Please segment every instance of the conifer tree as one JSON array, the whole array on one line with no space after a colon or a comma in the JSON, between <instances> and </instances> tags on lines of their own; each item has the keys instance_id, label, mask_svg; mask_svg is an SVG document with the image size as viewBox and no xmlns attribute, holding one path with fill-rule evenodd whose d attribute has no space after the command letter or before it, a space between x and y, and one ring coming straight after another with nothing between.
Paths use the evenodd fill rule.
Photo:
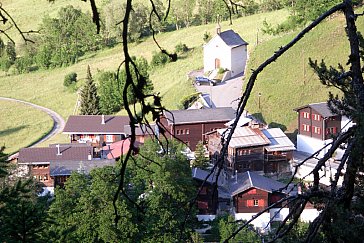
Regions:
<instances>
[{"instance_id":1,"label":"conifer tree","mask_svg":"<svg viewBox=\"0 0 364 243\"><path fill-rule=\"evenodd\" d=\"M201 142L200 140L196 146L195 155L195 159L193 163L193 166L196 167L203 169L207 169L208 165L209 165L208 160L205 156L205 151L202 140Z\"/></svg>"},{"instance_id":2,"label":"conifer tree","mask_svg":"<svg viewBox=\"0 0 364 243\"><path fill-rule=\"evenodd\" d=\"M93 80L90 69L90 66L88 66L87 71L86 83L82 89L81 94L81 115L96 115L100 114L99 107L99 98L97 94L97 88Z\"/></svg>"}]
</instances>

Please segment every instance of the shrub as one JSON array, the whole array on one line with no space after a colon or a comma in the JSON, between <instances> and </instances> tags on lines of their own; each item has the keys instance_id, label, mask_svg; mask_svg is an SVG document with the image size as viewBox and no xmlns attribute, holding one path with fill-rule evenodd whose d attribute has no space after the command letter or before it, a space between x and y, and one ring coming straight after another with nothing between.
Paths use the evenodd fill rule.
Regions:
<instances>
[{"instance_id":1,"label":"shrub","mask_svg":"<svg viewBox=\"0 0 364 243\"><path fill-rule=\"evenodd\" d=\"M176 45L175 48L175 52L178 53L184 53L188 52L189 49L186 44L182 43L180 43Z\"/></svg>"},{"instance_id":2,"label":"shrub","mask_svg":"<svg viewBox=\"0 0 364 243\"><path fill-rule=\"evenodd\" d=\"M212 37L210 33L206 31L205 32L203 36L203 41L206 43L211 40Z\"/></svg>"},{"instance_id":3,"label":"shrub","mask_svg":"<svg viewBox=\"0 0 364 243\"><path fill-rule=\"evenodd\" d=\"M165 54L161 52L154 52L153 55L151 62L151 66L155 67L160 66L162 66L169 62L170 62L170 60L168 56L168 55Z\"/></svg>"},{"instance_id":4,"label":"shrub","mask_svg":"<svg viewBox=\"0 0 364 243\"><path fill-rule=\"evenodd\" d=\"M77 74L74 72L67 74L64 79L64 86L67 87L71 86L71 85L76 83L77 81Z\"/></svg>"},{"instance_id":5,"label":"shrub","mask_svg":"<svg viewBox=\"0 0 364 243\"><path fill-rule=\"evenodd\" d=\"M226 72L226 69L222 68L219 68L217 73L220 74L222 74Z\"/></svg>"},{"instance_id":6,"label":"shrub","mask_svg":"<svg viewBox=\"0 0 364 243\"><path fill-rule=\"evenodd\" d=\"M200 93L195 93L190 95L189 95L182 98L180 102L181 107L182 109L186 109L190 107L194 102L198 100Z\"/></svg>"}]
</instances>

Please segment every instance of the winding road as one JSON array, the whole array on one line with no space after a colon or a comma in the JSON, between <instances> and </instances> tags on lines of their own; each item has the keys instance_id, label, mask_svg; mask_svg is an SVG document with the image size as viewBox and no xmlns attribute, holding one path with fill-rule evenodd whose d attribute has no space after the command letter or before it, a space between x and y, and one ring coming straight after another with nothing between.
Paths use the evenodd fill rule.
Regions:
<instances>
[{"instance_id":1,"label":"winding road","mask_svg":"<svg viewBox=\"0 0 364 243\"><path fill-rule=\"evenodd\" d=\"M34 142L30 147L36 146L37 145L43 142L60 133L64 129L65 123L64 119L57 113L45 107L40 106L32 103L16 99L4 97L0 97L0 100L17 102L20 103L31 106L32 107L45 112L52 118L53 122L53 126L50 132L42 138L37 141ZM11 159L15 158L19 155L17 153L12 155L8 158Z\"/></svg>"}]
</instances>

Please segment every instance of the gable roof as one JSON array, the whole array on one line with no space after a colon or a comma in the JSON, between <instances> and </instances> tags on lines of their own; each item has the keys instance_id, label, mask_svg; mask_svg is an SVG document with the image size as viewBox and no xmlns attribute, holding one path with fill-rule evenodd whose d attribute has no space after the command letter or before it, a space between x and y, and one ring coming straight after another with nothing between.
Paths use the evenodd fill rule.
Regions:
<instances>
[{"instance_id":1,"label":"gable roof","mask_svg":"<svg viewBox=\"0 0 364 243\"><path fill-rule=\"evenodd\" d=\"M232 137L229 144L229 147L236 148L240 148L258 146L266 145L270 144L270 142L268 138L258 129L254 129L249 127L236 127L236 128ZM228 129L217 129L217 133L226 137L227 137L228 133L223 133Z\"/></svg>"},{"instance_id":2,"label":"gable roof","mask_svg":"<svg viewBox=\"0 0 364 243\"><path fill-rule=\"evenodd\" d=\"M141 125L137 124L135 128L135 132L136 136L152 136L155 132L155 124L150 124L149 123L150 127L144 124ZM131 133L131 126L129 125L125 125L124 127L124 131L125 133L130 135Z\"/></svg>"},{"instance_id":3,"label":"gable roof","mask_svg":"<svg viewBox=\"0 0 364 243\"><path fill-rule=\"evenodd\" d=\"M130 147L130 139L124 139L102 147L102 155L106 157L108 159L116 159L120 157L122 155L127 154L128 151ZM134 144L135 148L137 148L142 144L139 142L135 141Z\"/></svg>"},{"instance_id":4,"label":"gable roof","mask_svg":"<svg viewBox=\"0 0 364 243\"><path fill-rule=\"evenodd\" d=\"M233 108L229 107L218 107L220 108L202 109L179 110L173 110L169 112L163 112L167 120L169 125L172 124L186 124L201 123L222 122L226 122L236 117L236 112Z\"/></svg>"},{"instance_id":5,"label":"gable roof","mask_svg":"<svg viewBox=\"0 0 364 243\"><path fill-rule=\"evenodd\" d=\"M66 145L62 144L64 145L60 145L60 153L58 156L58 148L52 145L49 147L43 147L35 148L37 147L28 148L24 148L20 149L19 154L18 163L48 163L52 161L60 161L71 160L69 161L88 160L88 155L93 153L93 149L92 146L83 145L73 146L72 144Z\"/></svg>"},{"instance_id":6,"label":"gable roof","mask_svg":"<svg viewBox=\"0 0 364 243\"><path fill-rule=\"evenodd\" d=\"M193 178L202 182L205 181L206 177L212 172L198 168L192 168L192 174ZM211 184L216 184L217 169L215 169L211 175L207 178L206 183ZM218 186L222 186L224 181L223 174L225 172L221 171L219 175L218 182L217 180Z\"/></svg>"},{"instance_id":7,"label":"gable roof","mask_svg":"<svg viewBox=\"0 0 364 243\"><path fill-rule=\"evenodd\" d=\"M79 161L78 163L74 161L61 161L51 162L50 165L50 176L66 176L71 175L72 171L77 171L81 173L89 174L92 169L96 168L100 168L106 166L111 166L115 165L115 160L108 160L104 159L106 160L101 160Z\"/></svg>"},{"instance_id":8,"label":"gable roof","mask_svg":"<svg viewBox=\"0 0 364 243\"><path fill-rule=\"evenodd\" d=\"M231 48L233 48L244 45L248 45L248 43L241 38L239 34L230 29L231 30L228 30L224 31L219 34L220 37L224 42L227 45Z\"/></svg>"},{"instance_id":9,"label":"gable roof","mask_svg":"<svg viewBox=\"0 0 364 243\"><path fill-rule=\"evenodd\" d=\"M263 129L262 131L265 136L269 139L270 143L269 145L264 148L269 152L274 151L291 151L296 150L294 145L291 141L283 132L280 128L271 128L269 129Z\"/></svg>"},{"instance_id":10,"label":"gable roof","mask_svg":"<svg viewBox=\"0 0 364 243\"><path fill-rule=\"evenodd\" d=\"M329 108L327 102L322 102L320 103L316 103L310 104L296 108L295 111L299 111L300 110L308 107L311 108L321 115L321 116L325 118L335 116L338 114L334 114Z\"/></svg>"},{"instance_id":11,"label":"gable roof","mask_svg":"<svg viewBox=\"0 0 364 243\"><path fill-rule=\"evenodd\" d=\"M102 115L73 115L68 118L63 131L64 134L73 134L77 133L82 134L124 134L124 126L129 124L130 120L128 116L104 116L104 120L105 124L102 124Z\"/></svg>"},{"instance_id":12,"label":"gable roof","mask_svg":"<svg viewBox=\"0 0 364 243\"><path fill-rule=\"evenodd\" d=\"M246 172L242 174L238 174L238 176L237 181L235 177L231 179L232 181L230 184L230 191L232 196L234 196L251 188L254 188L262 190L271 193L280 189L286 186L285 185L285 184L266 177L260 175L256 173L249 171ZM287 193L287 191L282 191L283 193Z\"/></svg>"}]
</instances>

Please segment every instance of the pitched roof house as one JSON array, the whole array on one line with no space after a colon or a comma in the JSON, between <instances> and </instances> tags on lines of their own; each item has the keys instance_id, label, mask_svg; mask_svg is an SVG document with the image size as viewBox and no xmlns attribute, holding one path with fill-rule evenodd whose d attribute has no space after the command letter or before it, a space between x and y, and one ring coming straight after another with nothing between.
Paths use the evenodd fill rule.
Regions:
<instances>
[{"instance_id":1,"label":"pitched roof house","mask_svg":"<svg viewBox=\"0 0 364 243\"><path fill-rule=\"evenodd\" d=\"M95 147L99 148L104 145L119 141L124 139L127 135L124 130L124 126L129 125L129 121L130 121L128 116L115 116L93 115L79 115L75 116L70 116L67 121L64 128L63 133L65 134L69 134L71 138L71 143L88 143Z\"/></svg>"},{"instance_id":2,"label":"pitched roof house","mask_svg":"<svg viewBox=\"0 0 364 243\"><path fill-rule=\"evenodd\" d=\"M231 71L231 76L235 76L243 72L244 72L246 64L247 58L247 47L248 43L241 38L237 33L232 30L228 30L221 32L218 27L216 36L211 39L204 47L204 72L211 71L220 68L227 69Z\"/></svg>"},{"instance_id":3,"label":"pitched roof house","mask_svg":"<svg viewBox=\"0 0 364 243\"><path fill-rule=\"evenodd\" d=\"M293 144L279 128L265 129L246 127L237 127L235 130L228 147L228 154L225 163L227 169L231 172L260 171L264 171L264 173L281 173L290 172L288 161L292 159L292 154L295 149ZM213 162L215 163L222 147L221 140L223 137L227 137L229 130L227 129L219 129L216 131L208 134L208 149Z\"/></svg>"},{"instance_id":4,"label":"pitched roof house","mask_svg":"<svg viewBox=\"0 0 364 243\"><path fill-rule=\"evenodd\" d=\"M225 123L236 117L235 116L235 110L230 107L218 107L220 108L204 109L180 110L174 110L169 112L165 112L162 121L163 126L168 130L165 134L172 138L174 134L174 136L185 143L194 151L198 142L201 141L205 141L205 133L216 130L216 129L225 127Z\"/></svg>"},{"instance_id":5,"label":"pitched roof house","mask_svg":"<svg viewBox=\"0 0 364 243\"><path fill-rule=\"evenodd\" d=\"M310 104L294 109L297 113L298 117L298 125L297 146L297 150L311 154L314 153L332 141L332 137L337 135L340 131L344 131L354 124L345 116L338 115L333 113L329 108L326 102ZM326 149L319 154L319 157L323 155L326 151Z\"/></svg>"},{"instance_id":6,"label":"pitched roof house","mask_svg":"<svg viewBox=\"0 0 364 243\"><path fill-rule=\"evenodd\" d=\"M28 174L41 183L46 187L53 187L55 183L54 177L51 176L50 169L50 165L55 162L72 161L75 163L78 161L88 161L92 160L93 149L91 146L83 145L70 145L72 144L64 145L50 145L50 147L30 148L22 148L19 152L18 165L27 167Z\"/></svg>"}]
</instances>

